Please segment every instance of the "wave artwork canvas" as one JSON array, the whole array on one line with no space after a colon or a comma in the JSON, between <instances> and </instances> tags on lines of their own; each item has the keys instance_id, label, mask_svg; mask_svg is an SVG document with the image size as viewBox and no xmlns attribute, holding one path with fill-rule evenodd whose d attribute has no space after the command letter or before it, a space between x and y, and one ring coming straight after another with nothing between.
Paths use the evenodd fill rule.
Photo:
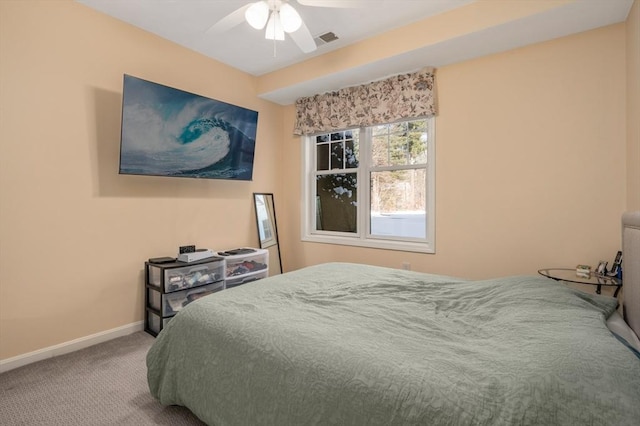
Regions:
<instances>
[{"instance_id":1,"label":"wave artwork canvas","mask_svg":"<svg viewBox=\"0 0 640 426\"><path fill-rule=\"evenodd\" d=\"M165 176L215 179L252 180L258 112L134 77L125 74L123 88L122 123L120 165L120 174Z\"/></svg>"}]
</instances>

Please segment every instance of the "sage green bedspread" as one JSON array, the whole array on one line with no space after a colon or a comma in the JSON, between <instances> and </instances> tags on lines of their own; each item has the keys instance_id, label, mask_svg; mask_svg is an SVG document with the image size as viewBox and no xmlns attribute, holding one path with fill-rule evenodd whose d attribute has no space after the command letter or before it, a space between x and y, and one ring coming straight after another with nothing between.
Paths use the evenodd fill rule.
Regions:
<instances>
[{"instance_id":1,"label":"sage green bedspread","mask_svg":"<svg viewBox=\"0 0 640 426\"><path fill-rule=\"evenodd\" d=\"M195 301L179 313L160 334L147 355L149 390L163 404L184 405L209 425L297 425L640 425L640 360L611 334L604 321L616 308L616 299L583 293L543 277L513 277L482 281L468 281L407 271L352 264L334 263L311 267L226 290Z\"/></svg>"}]
</instances>

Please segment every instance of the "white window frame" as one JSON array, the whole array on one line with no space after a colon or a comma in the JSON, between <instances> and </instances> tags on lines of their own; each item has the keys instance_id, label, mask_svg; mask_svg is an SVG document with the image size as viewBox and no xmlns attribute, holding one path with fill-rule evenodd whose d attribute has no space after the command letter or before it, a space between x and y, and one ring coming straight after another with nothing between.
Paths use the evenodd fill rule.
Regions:
<instances>
[{"instance_id":1,"label":"white window frame","mask_svg":"<svg viewBox=\"0 0 640 426\"><path fill-rule=\"evenodd\" d=\"M371 149L367 146L363 153L363 137L368 137L370 143L370 128L350 129L355 132L360 131L360 146L359 165L357 171L358 190L357 195L358 211L357 226L358 232L354 233L327 231L316 231L315 221L316 183L315 177L316 159L316 151L315 135L301 136L301 142L303 147L301 151L302 159L302 192L301 231L302 241L310 242L364 247L402 251L429 253L435 253L435 117L426 118L428 128L426 177L427 181L426 188L426 239L420 239L370 235L370 187L369 174L371 169L380 170L393 170L395 167L379 168L371 167ZM422 165L414 168L423 169ZM415 119L402 120L411 121Z\"/></svg>"}]
</instances>

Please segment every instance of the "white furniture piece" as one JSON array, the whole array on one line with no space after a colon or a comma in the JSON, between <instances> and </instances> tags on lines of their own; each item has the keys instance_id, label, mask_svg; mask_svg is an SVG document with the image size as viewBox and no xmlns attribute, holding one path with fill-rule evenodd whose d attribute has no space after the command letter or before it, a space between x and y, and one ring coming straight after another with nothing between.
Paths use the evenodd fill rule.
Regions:
<instances>
[{"instance_id":1,"label":"white furniture piece","mask_svg":"<svg viewBox=\"0 0 640 426\"><path fill-rule=\"evenodd\" d=\"M225 262L225 288L230 288L267 277L269 276L269 253L267 249L250 248L245 247L215 253L220 257L224 258Z\"/></svg>"}]
</instances>

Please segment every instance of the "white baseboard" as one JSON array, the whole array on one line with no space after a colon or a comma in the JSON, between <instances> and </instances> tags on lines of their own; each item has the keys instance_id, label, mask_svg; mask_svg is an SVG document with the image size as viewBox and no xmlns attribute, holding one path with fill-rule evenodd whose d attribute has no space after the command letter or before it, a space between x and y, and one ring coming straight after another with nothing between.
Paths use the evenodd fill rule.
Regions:
<instances>
[{"instance_id":1,"label":"white baseboard","mask_svg":"<svg viewBox=\"0 0 640 426\"><path fill-rule=\"evenodd\" d=\"M76 351L85 348L110 340L137 332L143 330L144 321L140 321L80 338L14 357L2 360L0 360L0 373L4 372L46 359Z\"/></svg>"}]
</instances>

